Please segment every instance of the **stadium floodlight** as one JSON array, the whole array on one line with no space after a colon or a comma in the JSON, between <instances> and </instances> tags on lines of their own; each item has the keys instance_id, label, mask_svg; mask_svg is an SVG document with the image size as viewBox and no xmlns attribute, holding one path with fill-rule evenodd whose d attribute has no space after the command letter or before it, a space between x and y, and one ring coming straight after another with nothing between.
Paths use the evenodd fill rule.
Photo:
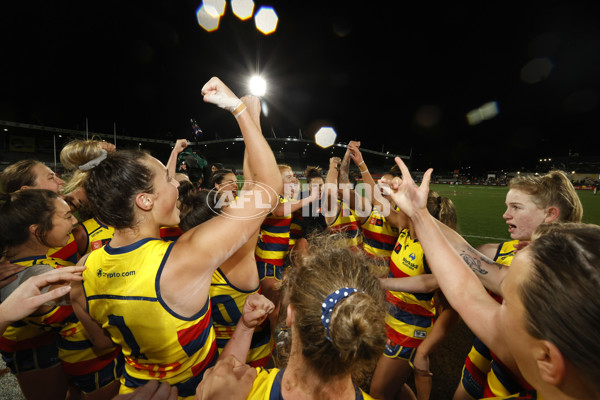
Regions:
<instances>
[{"instance_id":1,"label":"stadium floodlight","mask_svg":"<svg viewBox=\"0 0 600 400\"><path fill-rule=\"evenodd\" d=\"M259 76L254 76L250 79L249 86L249 87L251 94L260 97L265 95L266 91L266 82L264 79Z\"/></svg>"},{"instance_id":2,"label":"stadium floodlight","mask_svg":"<svg viewBox=\"0 0 600 400\"><path fill-rule=\"evenodd\" d=\"M335 142L337 135L332 127L321 127L315 135L315 140L316 144L323 148L327 148L332 146Z\"/></svg>"}]
</instances>

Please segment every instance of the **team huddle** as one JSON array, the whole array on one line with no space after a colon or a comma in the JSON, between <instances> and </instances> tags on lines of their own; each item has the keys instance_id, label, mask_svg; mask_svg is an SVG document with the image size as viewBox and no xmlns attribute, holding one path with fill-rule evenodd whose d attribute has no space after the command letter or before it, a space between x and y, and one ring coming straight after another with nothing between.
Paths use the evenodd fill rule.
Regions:
<instances>
[{"instance_id":1,"label":"team huddle","mask_svg":"<svg viewBox=\"0 0 600 400\"><path fill-rule=\"evenodd\" d=\"M63 148L59 159L68 173L66 183L40 161L23 160L10 165L0 174L0 246L3 252L0 267L0 353L27 399L247 399L429 399L432 386L429 358L460 317L476 336L466 360L453 399L600 399L598 347L593 328L599 328L600 227L581 223L583 208L574 187L564 173L554 170L543 176L520 176L510 181L504 214L511 240L472 248L456 231L458 217L452 200L429 190L430 169L418 186L401 160L376 183L361 154L359 142L350 142L343 158L331 157L327 171L309 165L305 171L306 185L302 188L290 165L278 164L260 129L260 100L252 95L239 98L217 78L212 78L202 89L204 100L232 113L244 138L243 180L225 168L211 173L209 189L202 189L176 170L178 155L188 147L187 140L178 140L166 165L144 151L120 149L98 140L75 140ZM349 172L351 163L361 172L359 186Z\"/></svg>"}]
</instances>

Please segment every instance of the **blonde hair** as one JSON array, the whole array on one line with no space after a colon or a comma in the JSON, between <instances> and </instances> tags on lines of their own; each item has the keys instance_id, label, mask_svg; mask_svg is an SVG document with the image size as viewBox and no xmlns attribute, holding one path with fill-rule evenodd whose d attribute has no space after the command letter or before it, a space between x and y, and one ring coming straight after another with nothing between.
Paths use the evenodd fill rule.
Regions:
<instances>
[{"instance_id":1,"label":"blonde hair","mask_svg":"<svg viewBox=\"0 0 600 400\"><path fill-rule=\"evenodd\" d=\"M451 199L440 196L436 191L429 191L427 202L427 208L430 214L441 222L454 230L457 228L457 218L456 209Z\"/></svg>"},{"instance_id":2,"label":"blonde hair","mask_svg":"<svg viewBox=\"0 0 600 400\"><path fill-rule=\"evenodd\" d=\"M69 193L82 185L87 175L85 172L79 170L78 167L100 156L102 151L104 148L103 142L94 139L84 140L77 139L66 144L60 152L60 162L67 171L71 171L70 177L64 186L63 191L65 193Z\"/></svg>"},{"instance_id":3,"label":"blonde hair","mask_svg":"<svg viewBox=\"0 0 600 400\"><path fill-rule=\"evenodd\" d=\"M370 273L367 266L369 262L364 254L339 245L339 240L328 234L309 237L309 250L303 257L297 257L296 262L284 277L281 309L284 314L288 303L295 309L294 324L299 337L293 339L301 342L302 354L312 369L325 380L350 373L355 384L359 385L365 383L382 353L386 342L385 327L385 292L381 287L378 279ZM332 312L330 326L330 341L326 336L326 331L321 321L321 306L326 297L342 287L355 288L359 290L336 305Z\"/></svg>"},{"instance_id":4,"label":"blonde hair","mask_svg":"<svg viewBox=\"0 0 600 400\"><path fill-rule=\"evenodd\" d=\"M583 214L583 208L580 200L571 182L565 173L559 170L553 170L542 176L522 175L512 178L508 185L512 189L520 190L531 196L533 201L538 207L543 209L552 206L559 208L559 221L564 222L581 222Z\"/></svg>"},{"instance_id":5,"label":"blonde hair","mask_svg":"<svg viewBox=\"0 0 600 400\"><path fill-rule=\"evenodd\" d=\"M286 164L278 164L279 171L280 173L287 169L292 170L292 167Z\"/></svg>"}]
</instances>

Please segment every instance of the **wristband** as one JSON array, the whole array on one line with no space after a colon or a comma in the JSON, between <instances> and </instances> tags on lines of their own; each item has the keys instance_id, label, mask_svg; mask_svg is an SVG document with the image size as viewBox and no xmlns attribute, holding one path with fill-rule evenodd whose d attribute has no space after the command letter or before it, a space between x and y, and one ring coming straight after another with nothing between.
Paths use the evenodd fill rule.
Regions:
<instances>
[{"instance_id":1,"label":"wristband","mask_svg":"<svg viewBox=\"0 0 600 400\"><path fill-rule=\"evenodd\" d=\"M240 115L248 108L246 106L243 102L232 112L235 118L236 118Z\"/></svg>"},{"instance_id":2,"label":"wristband","mask_svg":"<svg viewBox=\"0 0 600 400\"><path fill-rule=\"evenodd\" d=\"M363 174L369 172L368 168L367 170L366 168L363 172L363 170L360 171L362 175Z\"/></svg>"},{"instance_id":3,"label":"wristband","mask_svg":"<svg viewBox=\"0 0 600 400\"><path fill-rule=\"evenodd\" d=\"M359 167L360 165L364 164L364 160L360 162L357 166Z\"/></svg>"}]
</instances>

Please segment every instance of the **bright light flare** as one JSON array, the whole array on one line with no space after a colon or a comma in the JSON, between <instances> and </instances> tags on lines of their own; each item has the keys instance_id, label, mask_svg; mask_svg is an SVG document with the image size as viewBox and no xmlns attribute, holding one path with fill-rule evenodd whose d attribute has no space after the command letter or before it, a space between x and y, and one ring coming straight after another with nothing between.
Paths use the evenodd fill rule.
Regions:
<instances>
[{"instance_id":1,"label":"bright light flare","mask_svg":"<svg viewBox=\"0 0 600 400\"><path fill-rule=\"evenodd\" d=\"M276 29L278 21L278 17L273 8L269 7L263 6L258 11L255 16L255 23L257 30L266 35L273 33Z\"/></svg>"},{"instance_id":2,"label":"bright light flare","mask_svg":"<svg viewBox=\"0 0 600 400\"><path fill-rule=\"evenodd\" d=\"M233 13L241 20L245 20L250 18L253 14L255 5L253 0L232 0L231 5Z\"/></svg>"},{"instance_id":3,"label":"bright light flare","mask_svg":"<svg viewBox=\"0 0 600 400\"><path fill-rule=\"evenodd\" d=\"M251 94L259 97L263 96L266 92L266 81L262 78L258 76L255 76L251 78L249 83L249 87Z\"/></svg>"},{"instance_id":4,"label":"bright light flare","mask_svg":"<svg viewBox=\"0 0 600 400\"><path fill-rule=\"evenodd\" d=\"M486 103L477 109L469 111L466 115L467 120L470 125L475 125L480 123L484 121L495 117L499 112L497 101L494 101Z\"/></svg>"},{"instance_id":5,"label":"bright light flare","mask_svg":"<svg viewBox=\"0 0 600 400\"><path fill-rule=\"evenodd\" d=\"M226 2L225 0L204 0L203 3L205 7L210 14L215 17L219 17L223 16L225 12Z\"/></svg>"},{"instance_id":6,"label":"bright light flare","mask_svg":"<svg viewBox=\"0 0 600 400\"><path fill-rule=\"evenodd\" d=\"M220 17L218 11L214 6L202 4L196 12L197 20L199 25L208 32L212 32L218 29L220 21Z\"/></svg>"},{"instance_id":7,"label":"bright light flare","mask_svg":"<svg viewBox=\"0 0 600 400\"><path fill-rule=\"evenodd\" d=\"M323 148L327 148L332 146L335 142L337 135L332 127L321 127L315 135L315 140L316 144Z\"/></svg>"}]
</instances>

